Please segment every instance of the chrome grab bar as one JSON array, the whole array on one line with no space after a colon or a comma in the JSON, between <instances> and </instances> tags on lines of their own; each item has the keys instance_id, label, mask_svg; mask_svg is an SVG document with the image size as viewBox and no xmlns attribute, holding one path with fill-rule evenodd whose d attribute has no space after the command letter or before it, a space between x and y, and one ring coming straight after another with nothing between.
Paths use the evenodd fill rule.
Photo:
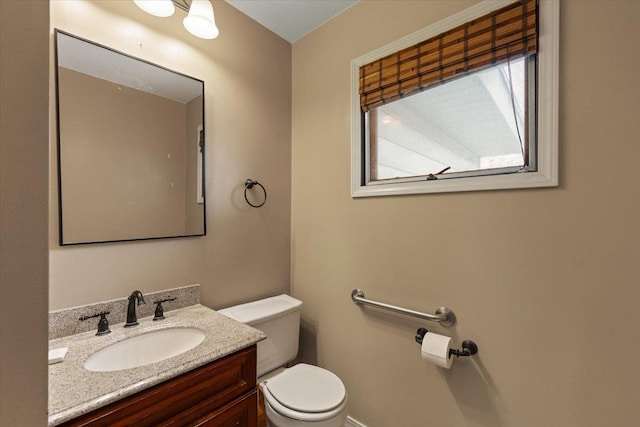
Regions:
<instances>
[{"instance_id":1,"label":"chrome grab bar","mask_svg":"<svg viewBox=\"0 0 640 427\"><path fill-rule=\"evenodd\" d=\"M353 289L351 296L353 302L357 305L367 305L395 312L401 314L431 321L439 322L441 326L448 327L453 326L456 322L456 317L452 310L446 307L441 307L436 310L436 314L423 313L418 311L412 310L377 301L372 300L365 298L364 292L360 289Z\"/></svg>"}]
</instances>

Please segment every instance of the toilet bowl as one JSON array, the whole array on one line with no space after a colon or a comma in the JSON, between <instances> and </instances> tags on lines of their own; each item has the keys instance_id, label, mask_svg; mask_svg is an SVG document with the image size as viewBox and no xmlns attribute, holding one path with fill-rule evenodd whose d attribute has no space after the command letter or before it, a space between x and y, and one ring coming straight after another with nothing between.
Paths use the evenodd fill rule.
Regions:
<instances>
[{"instance_id":1,"label":"toilet bowl","mask_svg":"<svg viewBox=\"0 0 640 427\"><path fill-rule=\"evenodd\" d=\"M301 301L284 294L269 298L223 309L218 312L238 321L245 323L264 332L267 338L257 344L257 374L264 396L265 410L270 427L342 427L347 417L347 392L340 378L328 370L315 366L302 363L283 369L297 355L298 347Z\"/></svg>"}]
</instances>

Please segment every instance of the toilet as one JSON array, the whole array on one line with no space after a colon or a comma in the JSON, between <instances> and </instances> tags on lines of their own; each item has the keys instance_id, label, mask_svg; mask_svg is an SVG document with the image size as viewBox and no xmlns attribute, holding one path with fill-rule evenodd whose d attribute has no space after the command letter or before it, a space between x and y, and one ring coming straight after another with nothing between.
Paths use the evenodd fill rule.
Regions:
<instances>
[{"instance_id":1,"label":"toilet","mask_svg":"<svg viewBox=\"0 0 640 427\"><path fill-rule=\"evenodd\" d=\"M267 338L257 344L257 376L264 395L265 410L270 427L342 427L347 417L347 392L340 378L328 370L315 366L302 363L286 368L284 367L296 357L298 350L301 301L285 294L223 309L218 312L260 330L266 334Z\"/></svg>"}]
</instances>

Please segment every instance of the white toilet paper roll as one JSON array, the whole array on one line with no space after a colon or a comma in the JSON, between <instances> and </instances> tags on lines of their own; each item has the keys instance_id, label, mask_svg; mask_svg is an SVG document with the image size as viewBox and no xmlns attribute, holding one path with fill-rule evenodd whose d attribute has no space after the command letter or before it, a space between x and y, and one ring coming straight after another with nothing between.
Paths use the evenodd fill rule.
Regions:
<instances>
[{"instance_id":1,"label":"white toilet paper roll","mask_svg":"<svg viewBox=\"0 0 640 427\"><path fill-rule=\"evenodd\" d=\"M422 358L438 366L448 369L452 366L452 359L449 355L451 337L428 332L423 339L421 347Z\"/></svg>"}]
</instances>

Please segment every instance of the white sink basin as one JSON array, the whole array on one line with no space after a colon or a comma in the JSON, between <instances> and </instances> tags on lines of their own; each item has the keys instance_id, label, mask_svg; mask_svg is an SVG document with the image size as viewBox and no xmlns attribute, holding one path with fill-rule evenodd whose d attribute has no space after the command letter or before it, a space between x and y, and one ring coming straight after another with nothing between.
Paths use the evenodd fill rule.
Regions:
<instances>
[{"instance_id":1,"label":"white sink basin","mask_svg":"<svg viewBox=\"0 0 640 427\"><path fill-rule=\"evenodd\" d=\"M84 364L85 368L91 371L114 371L133 368L153 363L173 357L185 352L199 345L205 339L205 334L202 330L195 328L170 328L150 332L128 338L113 344L91 355Z\"/></svg>"}]
</instances>

